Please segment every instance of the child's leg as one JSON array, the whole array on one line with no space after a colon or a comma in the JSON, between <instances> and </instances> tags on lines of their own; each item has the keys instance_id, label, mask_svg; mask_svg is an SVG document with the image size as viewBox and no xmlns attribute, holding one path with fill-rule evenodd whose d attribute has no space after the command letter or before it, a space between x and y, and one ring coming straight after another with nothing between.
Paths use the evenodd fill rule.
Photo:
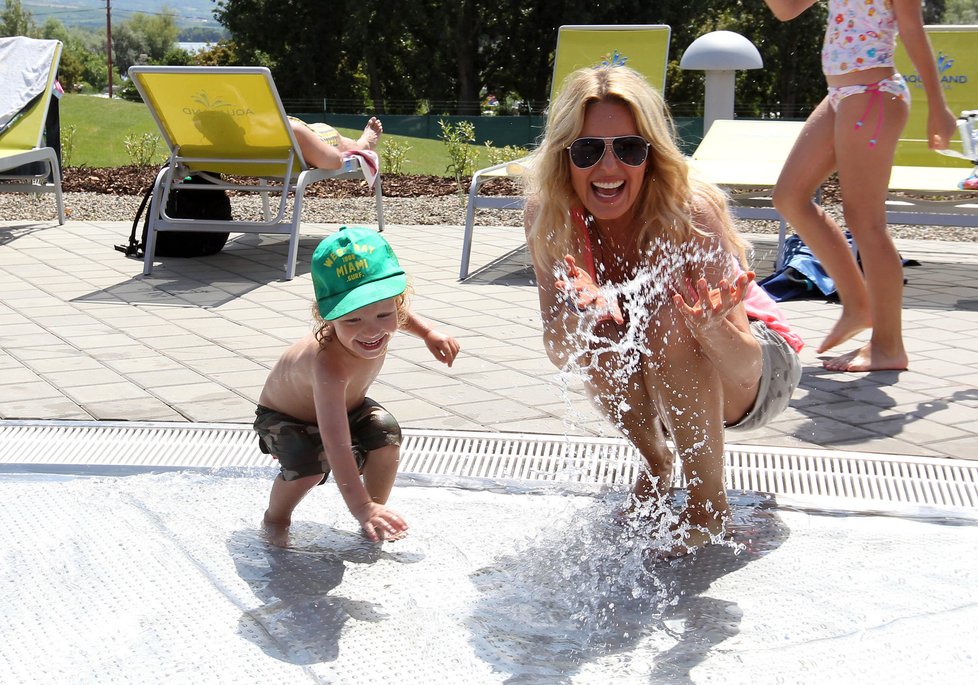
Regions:
<instances>
[{"instance_id":1,"label":"child's leg","mask_svg":"<svg viewBox=\"0 0 978 685\"><path fill-rule=\"evenodd\" d=\"M386 504L392 489L396 477L399 461L400 445L388 445L368 452L362 473L365 488L373 501L379 504Z\"/></svg>"},{"instance_id":2,"label":"child's leg","mask_svg":"<svg viewBox=\"0 0 978 685\"><path fill-rule=\"evenodd\" d=\"M815 192L836 166L836 115L826 97L810 116L786 161L776 185L773 198L776 208L807 244L835 282L843 308L842 315L817 348L817 352L822 352L849 339L872 324L868 292L862 276L841 230L834 220L812 199ZM853 154L862 154L866 149L867 141L863 140L861 148Z\"/></svg>"},{"instance_id":3,"label":"child's leg","mask_svg":"<svg viewBox=\"0 0 978 685\"><path fill-rule=\"evenodd\" d=\"M271 542L280 546L286 546L288 542L288 532L293 511L302 499L322 481L322 474L301 477L286 482L280 473L274 480L269 499L269 505L264 515L263 524Z\"/></svg>"},{"instance_id":4,"label":"child's leg","mask_svg":"<svg viewBox=\"0 0 978 685\"><path fill-rule=\"evenodd\" d=\"M885 200L896 146L908 116L908 104L889 93L863 93L845 98L839 103L835 127L836 155L842 200L846 222L860 250L867 288L873 329L870 342L859 349L825 363L825 368L842 371L862 371L907 368L908 360L902 337L903 272L900 257L887 231ZM863 119L864 125L858 128L854 122ZM877 141L875 145L868 144L871 137Z\"/></svg>"}]
</instances>

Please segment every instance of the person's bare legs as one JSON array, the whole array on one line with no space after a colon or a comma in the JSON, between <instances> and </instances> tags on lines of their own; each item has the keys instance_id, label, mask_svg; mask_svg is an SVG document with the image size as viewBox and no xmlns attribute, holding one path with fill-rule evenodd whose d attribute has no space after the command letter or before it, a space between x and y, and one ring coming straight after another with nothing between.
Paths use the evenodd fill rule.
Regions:
<instances>
[{"instance_id":1,"label":"person's bare legs","mask_svg":"<svg viewBox=\"0 0 978 685\"><path fill-rule=\"evenodd\" d=\"M303 477L286 482L280 474L274 480L269 499L269 504L263 519L263 525L269 541L278 546L288 546L288 533L291 522L292 513L301 500L322 481L322 473Z\"/></svg>"},{"instance_id":2,"label":"person's bare legs","mask_svg":"<svg viewBox=\"0 0 978 685\"><path fill-rule=\"evenodd\" d=\"M380 120L375 117L371 117L364 129L362 134L358 140L359 144L363 150L374 150L376 147L383 132L383 128Z\"/></svg>"},{"instance_id":3,"label":"person's bare legs","mask_svg":"<svg viewBox=\"0 0 978 685\"><path fill-rule=\"evenodd\" d=\"M394 484L398 468L400 447L396 445L388 445L368 452L362 473L364 486L373 501L379 504L386 504ZM393 536L387 536L384 530L377 530L382 539L393 541L403 538L407 534L406 530Z\"/></svg>"},{"instance_id":4,"label":"person's bare legs","mask_svg":"<svg viewBox=\"0 0 978 685\"><path fill-rule=\"evenodd\" d=\"M664 307L659 310L659 319L649 327L646 343L652 355L643 369L643 378L648 392L666 423L676 447L687 483L688 499L683 518L691 527L686 531L683 541L672 553L677 554L708 544L714 536L723 534L730 515L723 475L724 430L723 419L723 394L720 375L675 309Z\"/></svg>"},{"instance_id":5,"label":"person's bare legs","mask_svg":"<svg viewBox=\"0 0 978 685\"><path fill-rule=\"evenodd\" d=\"M374 150L379 142L380 138L383 133L383 128L380 120L375 117L371 117L364 128L360 137L355 140L341 136L340 141L340 152L354 151Z\"/></svg>"},{"instance_id":6,"label":"person's bare legs","mask_svg":"<svg viewBox=\"0 0 978 685\"><path fill-rule=\"evenodd\" d=\"M836 167L836 114L825 98L808 119L786 161L776 185L773 197L774 205L819 260L836 285L843 309L842 314L816 350L820 353L841 343L872 325L870 299L865 282L842 231L829 214L812 200L814 193Z\"/></svg>"},{"instance_id":7,"label":"person's bare legs","mask_svg":"<svg viewBox=\"0 0 978 685\"><path fill-rule=\"evenodd\" d=\"M627 515L651 500L661 501L668 493L671 486L674 456L666 442L657 410L648 394L640 374L636 373L626 381L621 380L622 373L615 352L595 352L595 362L597 368L590 371L586 388L590 400L601 412L636 448L645 460L647 468L641 471L633 488L633 496L623 512ZM627 411L621 411L621 406L627 406Z\"/></svg>"},{"instance_id":8,"label":"person's bare legs","mask_svg":"<svg viewBox=\"0 0 978 685\"><path fill-rule=\"evenodd\" d=\"M707 278L701 278L696 285L696 301L688 302L680 295L674 295L671 305L700 345L703 353L718 372L723 392L724 409L723 415L726 425L734 424L746 415L756 402L763 366L763 362L760 344L751 331L746 317L740 315L739 327L729 320L735 302L741 302L753 278L753 274L741 274L731 285L724 277L712 285ZM710 285L717 286L712 292Z\"/></svg>"},{"instance_id":9,"label":"person's bare legs","mask_svg":"<svg viewBox=\"0 0 978 685\"><path fill-rule=\"evenodd\" d=\"M294 121L290 121L294 135L304 159L310 166L320 169L334 170L342 167L343 160L338 148L325 142L309 127Z\"/></svg>"},{"instance_id":10,"label":"person's bare legs","mask_svg":"<svg viewBox=\"0 0 978 685\"><path fill-rule=\"evenodd\" d=\"M836 120L836 155L843 208L846 222L860 251L872 320L872 334L869 343L849 353L827 361L823 365L827 370L839 371L903 370L907 368L908 358L902 336L903 271L900 256L887 230L885 203L890 173L897 143L908 116L909 109L906 103L888 93L872 96L868 92L844 98L839 104ZM858 129L855 124L865 113L864 124ZM868 145L871 136L878 140L875 146ZM876 133L877 120L881 115L880 128ZM866 111L872 97L876 100Z\"/></svg>"}]
</instances>

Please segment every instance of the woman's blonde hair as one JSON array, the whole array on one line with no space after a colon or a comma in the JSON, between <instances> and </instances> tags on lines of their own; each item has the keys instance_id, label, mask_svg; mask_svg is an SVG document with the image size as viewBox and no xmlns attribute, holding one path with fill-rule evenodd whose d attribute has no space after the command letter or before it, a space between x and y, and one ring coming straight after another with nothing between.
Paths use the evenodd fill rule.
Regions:
<instances>
[{"instance_id":1,"label":"woman's blonde hair","mask_svg":"<svg viewBox=\"0 0 978 685\"><path fill-rule=\"evenodd\" d=\"M573 249L575 229L570 218L570 210L579 202L571 183L570 159L566 149L581 135L589 105L602 101L621 102L633 115L639 134L650 143L645 182L638 196L636 216L642 219L638 226L637 245L644 250L659 236L676 245L686 244L693 235L708 236L693 223L697 214L708 213L719 218L720 238L736 251L742 264L746 266L746 244L736 231L730 218L725 194L715 185L690 177L687 164L678 146L675 125L660 94L635 70L623 66L601 66L577 70L569 75L549 110L545 135L532 160L528 180L528 194L537 204L537 214L529 233L530 248L535 260L543 266L552 265Z\"/></svg>"},{"instance_id":2,"label":"woman's blonde hair","mask_svg":"<svg viewBox=\"0 0 978 685\"><path fill-rule=\"evenodd\" d=\"M313 302L312 307L312 311L315 327L313 333L321 349L325 349L328 343L332 341L332 321L324 320L319 311L317 302ZM412 286L408 285L403 293L394 297L398 327L403 327L407 322L410 311L409 300L410 296L413 292Z\"/></svg>"}]
</instances>

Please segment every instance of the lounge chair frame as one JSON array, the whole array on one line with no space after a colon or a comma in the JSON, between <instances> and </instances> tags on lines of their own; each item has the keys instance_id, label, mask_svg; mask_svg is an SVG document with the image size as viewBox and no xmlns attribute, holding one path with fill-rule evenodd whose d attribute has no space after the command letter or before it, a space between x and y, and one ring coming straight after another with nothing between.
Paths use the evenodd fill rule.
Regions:
<instances>
[{"instance_id":1,"label":"lounge chair frame","mask_svg":"<svg viewBox=\"0 0 978 685\"><path fill-rule=\"evenodd\" d=\"M15 192L33 194L54 194L59 225L65 224L65 213L61 179L61 170L56 151L51 147L44 145L45 127L63 47L61 41L43 41L56 44L46 87L0 135L0 193ZM44 166L43 171L34 174L26 173L8 173L23 166L40 162Z\"/></svg>"},{"instance_id":2,"label":"lounge chair frame","mask_svg":"<svg viewBox=\"0 0 978 685\"><path fill-rule=\"evenodd\" d=\"M269 71L263 67L169 67L133 66L128 72L138 91L150 110L170 151L167 164L158 174L154 186L144 256L144 275L151 276L154 265L156 234L161 231L184 230L289 235L289 243L285 265L285 281L295 277L301 215L306 188L311 184L329 178L366 178L358 157L345 157L341 169L331 170L311 168L304 160ZM163 113L155 90L159 78L181 79L188 76L213 78L216 87L229 83L236 77L256 77L266 85L273 112L264 112L264 123L280 127L274 134L289 144L256 150L252 155L240 144L233 150L222 150L221 144L209 144L201 139L194 141L181 140L181 135ZM192 191L217 188L242 193L260 193L262 198L262 218L258 220L203 220L172 217L165 212L169 193L177 187ZM373 186L378 217L378 230L382 231L384 226L381 177L378 172ZM207 177L214 185L186 184L181 181L190 174ZM277 205L273 212L269 200L269 194L277 195ZM232 178L257 179L257 184L237 181ZM288 205L290 194L294 199L290 215ZM216 174L227 175L220 179Z\"/></svg>"}]
</instances>

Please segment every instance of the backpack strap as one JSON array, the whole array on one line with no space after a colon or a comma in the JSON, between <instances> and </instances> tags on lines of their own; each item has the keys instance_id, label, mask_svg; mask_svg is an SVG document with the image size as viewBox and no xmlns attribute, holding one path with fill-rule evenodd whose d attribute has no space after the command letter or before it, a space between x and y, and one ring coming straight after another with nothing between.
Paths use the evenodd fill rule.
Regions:
<instances>
[{"instance_id":1,"label":"backpack strap","mask_svg":"<svg viewBox=\"0 0 978 685\"><path fill-rule=\"evenodd\" d=\"M122 252L128 257L139 257L143 246L141 240L137 240L136 236L138 227L140 220L150 201L154 188L155 184L149 186L145 192L134 218L129 238L128 245L114 245L116 250Z\"/></svg>"}]
</instances>

